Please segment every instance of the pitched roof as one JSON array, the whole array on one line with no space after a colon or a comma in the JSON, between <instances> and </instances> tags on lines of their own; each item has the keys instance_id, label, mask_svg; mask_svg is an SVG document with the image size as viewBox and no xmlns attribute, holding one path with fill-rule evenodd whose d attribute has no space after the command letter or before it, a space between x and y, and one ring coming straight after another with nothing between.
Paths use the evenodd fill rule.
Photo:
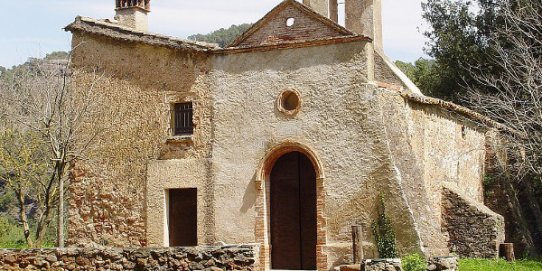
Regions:
<instances>
[{"instance_id":1,"label":"pitched roof","mask_svg":"<svg viewBox=\"0 0 542 271\"><path fill-rule=\"evenodd\" d=\"M321 15L310 8L294 0L285 0L278 5L257 22L227 47L248 47L279 43L298 40L308 40L357 35L331 20ZM287 19L295 20L294 25L287 25Z\"/></svg>"},{"instance_id":2,"label":"pitched roof","mask_svg":"<svg viewBox=\"0 0 542 271\"><path fill-rule=\"evenodd\" d=\"M185 40L164 35L138 31L132 28L128 27L106 20L98 20L86 17L77 16L75 21L64 28L67 31L75 32L77 31L81 31L92 34L109 37L124 41L145 43L150 45L166 47L176 49L181 49L197 51L206 51L218 48L216 45Z\"/></svg>"}]
</instances>

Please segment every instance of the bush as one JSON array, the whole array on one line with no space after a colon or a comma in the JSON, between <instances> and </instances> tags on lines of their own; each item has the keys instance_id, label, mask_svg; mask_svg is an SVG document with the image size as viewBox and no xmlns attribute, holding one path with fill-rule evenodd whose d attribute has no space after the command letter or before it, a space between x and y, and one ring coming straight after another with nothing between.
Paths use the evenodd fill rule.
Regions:
<instances>
[{"instance_id":1,"label":"bush","mask_svg":"<svg viewBox=\"0 0 542 271\"><path fill-rule=\"evenodd\" d=\"M386 216L385 208L384 195L380 196L379 216L377 220L372 225L372 230L376 243L380 258L396 258L398 255L396 247L396 240L394 231L392 225L391 220Z\"/></svg>"},{"instance_id":2,"label":"bush","mask_svg":"<svg viewBox=\"0 0 542 271\"><path fill-rule=\"evenodd\" d=\"M417 253L413 254L411 254L402 258L402 266L404 270L405 271L426 271L427 269L427 263L424 257Z\"/></svg>"}]
</instances>

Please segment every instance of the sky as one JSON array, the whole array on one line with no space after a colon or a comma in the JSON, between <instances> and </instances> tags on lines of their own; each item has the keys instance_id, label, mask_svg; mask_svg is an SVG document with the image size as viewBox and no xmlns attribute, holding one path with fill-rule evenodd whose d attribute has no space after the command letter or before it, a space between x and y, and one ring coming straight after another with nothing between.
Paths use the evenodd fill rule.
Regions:
<instances>
[{"instance_id":1,"label":"sky","mask_svg":"<svg viewBox=\"0 0 542 271\"><path fill-rule=\"evenodd\" d=\"M20 0L16 1L6 0L0 0L1 5L0 14L0 66L9 67L23 63L30 57L42 57L53 51L66 51L70 50L71 34L62 29L80 15L98 19L113 18L114 14L114 0ZM183 38L196 33L206 33L235 24L255 22L262 17L282 0L200 0L196 1L180 0L152 0L151 5L151 12L149 16L149 30L153 32ZM426 29L421 16L421 0L382 0L384 48L387 55L394 60L413 61L424 56L423 48L426 41L419 29Z\"/></svg>"}]
</instances>

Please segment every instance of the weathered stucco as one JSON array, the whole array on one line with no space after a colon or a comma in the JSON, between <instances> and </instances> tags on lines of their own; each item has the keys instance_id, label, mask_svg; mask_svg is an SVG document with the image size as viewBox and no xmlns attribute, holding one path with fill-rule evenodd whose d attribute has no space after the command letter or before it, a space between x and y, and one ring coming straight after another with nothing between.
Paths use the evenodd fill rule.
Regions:
<instances>
[{"instance_id":1,"label":"weathered stucco","mask_svg":"<svg viewBox=\"0 0 542 271\"><path fill-rule=\"evenodd\" d=\"M362 225L362 241L366 257L378 257L370 227L376 218L380 195L384 196L387 214L391 218L400 254L422 252L429 256L449 255L449 235L442 232L442 183L454 183L465 200L481 202L487 127L474 121L481 119L464 108L411 96L419 91L410 87L374 48L370 40L359 37L336 39L328 32L316 33L327 38L326 43L300 40L290 43L260 46L266 35L256 38L257 47L213 49L183 41L172 41L163 37L117 29L108 24L80 20L70 27L73 32L73 81L76 88L93 86L94 92L108 96L94 110L93 122L85 124L88 132L101 131L85 156L74 166L70 188L69 244L95 243L112 246L168 246L168 189L197 188L197 235L199 245L260 243L259 259L262 267L269 267L269 173L276 158L289 151L299 151L308 156L317 172L317 263L320 271L351 261L351 225ZM193 101L195 131L192 136L174 137L171 129L172 103ZM293 114L285 114L277 108L277 99L286 90L299 94L301 107ZM302 15L292 13L276 21L283 23L286 17ZM384 89L382 83L399 86ZM122 39L110 34L120 32Z\"/></svg>"},{"instance_id":2,"label":"weathered stucco","mask_svg":"<svg viewBox=\"0 0 542 271\"><path fill-rule=\"evenodd\" d=\"M124 45L110 39L74 33L73 40L74 51L72 59L73 81L76 88L87 88L92 84L94 92L99 92L107 96L107 101L100 104L92 117L101 129L97 129L95 123L87 125L88 134L100 131L80 165L82 172L71 184L69 231L70 243L83 243L92 242L115 246L131 245L136 246L146 245L144 212L146 175L148 161L153 159L190 157L195 158L203 158L207 156L210 146L210 111L203 108L208 108L207 88L203 87L198 78L207 71L199 56L169 49L164 49L138 44ZM170 103L187 100L195 102L196 111L194 140L188 144L180 142L166 143L171 134L170 117Z\"/></svg>"}]
</instances>

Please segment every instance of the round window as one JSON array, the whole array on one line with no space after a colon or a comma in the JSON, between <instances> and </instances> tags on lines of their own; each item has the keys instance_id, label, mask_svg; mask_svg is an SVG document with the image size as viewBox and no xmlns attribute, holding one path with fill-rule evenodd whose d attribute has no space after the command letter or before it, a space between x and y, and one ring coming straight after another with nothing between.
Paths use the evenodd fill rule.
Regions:
<instances>
[{"instance_id":1,"label":"round window","mask_svg":"<svg viewBox=\"0 0 542 271\"><path fill-rule=\"evenodd\" d=\"M286 26L289 27L293 26L295 22L295 18L291 17L292 18L288 18L286 21Z\"/></svg>"},{"instance_id":2,"label":"round window","mask_svg":"<svg viewBox=\"0 0 542 271\"><path fill-rule=\"evenodd\" d=\"M285 114L290 115L295 115L299 110L301 106L301 100L299 95L296 91L292 90L284 90L280 95L277 102L277 106L279 111Z\"/></svg>"}]
</instances>

